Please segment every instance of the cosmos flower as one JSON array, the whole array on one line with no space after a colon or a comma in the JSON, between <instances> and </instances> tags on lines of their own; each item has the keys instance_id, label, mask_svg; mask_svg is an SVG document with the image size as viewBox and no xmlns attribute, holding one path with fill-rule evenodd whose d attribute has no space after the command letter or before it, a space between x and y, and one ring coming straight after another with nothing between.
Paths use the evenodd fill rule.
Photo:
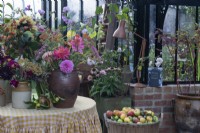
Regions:
<instances>
[{"instance_id":1,"label":"cosmos flower","mask_svg":"<svg viewBox=\"0 0 200 133\"><path fill-rule=\"evenodd\" d=\"M70 41L70 43L72 46L72 50L75 52L83 53L84 45L83 39L78 35L76 35L73 40Z\"/></svg>"}]
</instances>

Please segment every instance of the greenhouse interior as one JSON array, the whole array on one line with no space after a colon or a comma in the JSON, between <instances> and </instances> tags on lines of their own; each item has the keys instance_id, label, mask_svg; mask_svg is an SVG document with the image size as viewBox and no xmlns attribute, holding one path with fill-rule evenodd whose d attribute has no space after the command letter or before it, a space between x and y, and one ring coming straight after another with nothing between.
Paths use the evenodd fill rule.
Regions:
<instances>
[{"instance_id":1,"label":"greenhouse interior","mask_svg":"<svg viewBox=\"0 0 200 133\"><path fill-rule=\"evenodd\" d=\"M0 133L200 133L200 0L0 0Z\"/></svg>"}]
</instances>

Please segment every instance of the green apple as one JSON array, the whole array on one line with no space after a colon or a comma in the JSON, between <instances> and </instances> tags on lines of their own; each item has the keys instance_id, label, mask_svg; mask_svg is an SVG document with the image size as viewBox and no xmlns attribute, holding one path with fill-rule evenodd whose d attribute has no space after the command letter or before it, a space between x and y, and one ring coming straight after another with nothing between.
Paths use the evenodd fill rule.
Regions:
<instances>
[{"instance_id":1,"label":"green apple","mask_svg":"<svg viewBox=\"0 0 200 133\"><path fill-rule=\"evenodd\" d=\"M134 112L135 116L139 116L140 114L140 109L135 109Z\"/></svg>"},{"instance_id":2,"label":"green apple","mask_svg":"<svg viewBox=\"0 0 200 133\"><path fill-rule=\"evenodd\" d=\"M117 122L119 123L123 123L123 120L122 119L118 119Z\"/></svg>"},{"instance_id":3,"label":"green apple","mask_svg":"<svg viewBox=\"0 0 200 133\"><path fill-rule=\"evenodd\" d=\"M146 122L145 118L141 117L140 120L141 123L145 123Z\"/></svg>"},{"instance_id":4,"label":"green apple","mask_svg":"<svg viewBox=\"0 0 200 133\"><path fill-rule=\"evenodd\" d=\"M129 117L125 117L124 120L125 123L129 123L130 121Z\"/></svg>"}]
</instances>

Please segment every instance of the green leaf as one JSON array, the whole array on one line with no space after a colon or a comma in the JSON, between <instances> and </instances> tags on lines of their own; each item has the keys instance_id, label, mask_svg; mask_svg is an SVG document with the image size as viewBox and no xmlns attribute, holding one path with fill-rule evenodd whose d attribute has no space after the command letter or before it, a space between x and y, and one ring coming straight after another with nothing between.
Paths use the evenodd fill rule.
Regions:
<instances>
[{"instance_id":1,"label":"green leaf","mask_svg":"<svg viewBox=\"0 0 200 133\"><path fill-rule=\"evenodd\" d=\"M103 9L102 6L98 6L96 9L95 13L98 15L102 14L103 13Z\"/></svg>"},{"instance_id":2,"label":"green leaf","mask_svg":"<svg viewBox=\"0 0 200 133\"><path fill-rule=\"evenodd\" d=\"M0 4L0 7L3 7L3 4Z\"/></svg>"},{"instance_id":3,"label":"green leaf","mask_svg":"<svg viewBox=\"0 0 200 133\"><path fill-rule=\"evenodd\" d=\"M92 26L93 28L96 24L96 18L92 18Z\"/></svg>"},{"instance_id":4,"label":"green leaf","mask_svg":"<svg viewBox=\"0 0 200 133\"><path fill-rule=\"evenodd\" d=\"M124 7L122 11L122 13L128 13L129 12L129 8L128 7Z\"/></svg>"},{"instance_id":5,"label":"green leaf","mask_svg":"<svg viewBox=\"0 0 200 133\"><path fill-rule=\"evenodd\" d=\"M118 13L119 11L118 5L116 4L109 4L109 10L112 12Z\"/></svg>"},{"instance_id":6,"label":"green leaf","mask_svg":"<svg viewBox=\"0 0 200 133\"><path fill-rule=\"evenodd\" d=\"M6 5L8 5L13 11L13 5L12 7L11 3L6 3Z\"/></svg>"}]
</instances>

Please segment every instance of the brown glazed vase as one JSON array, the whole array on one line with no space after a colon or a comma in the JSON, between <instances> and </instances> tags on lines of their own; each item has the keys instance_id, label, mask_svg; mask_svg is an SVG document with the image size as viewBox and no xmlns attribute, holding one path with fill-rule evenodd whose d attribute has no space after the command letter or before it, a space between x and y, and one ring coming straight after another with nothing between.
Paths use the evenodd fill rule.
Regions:
<instances>
[{"instance_id":1,"label":"brown glazed vase","mask_svg":"<svg viewBox=\"0 0 200 133\"><path fill-rule=\"evenodd\" d=\"M177 98L175 102L175 121L178 132L179 133L200 133L200 96L190 95L183 95L177 94Z\"/></svg>"},{"instance_id":2,"label":"brown glazed vase","mask_svg":"<svg viewBox=\"0 0 200 133\"><path fill-rule=\"evenodd\" d=\"M72 73L66 74L64 73L59 70L56 70L52 72L48 79L49 89L56 95L64 99L65 100L61 100L57 103L54 103L53 106L57 108L70 108L74 106L75 101L76 101L80 86L80 82L78 77L78 73L76 71L70 72Z\"/></svg>"}]
</instances>

